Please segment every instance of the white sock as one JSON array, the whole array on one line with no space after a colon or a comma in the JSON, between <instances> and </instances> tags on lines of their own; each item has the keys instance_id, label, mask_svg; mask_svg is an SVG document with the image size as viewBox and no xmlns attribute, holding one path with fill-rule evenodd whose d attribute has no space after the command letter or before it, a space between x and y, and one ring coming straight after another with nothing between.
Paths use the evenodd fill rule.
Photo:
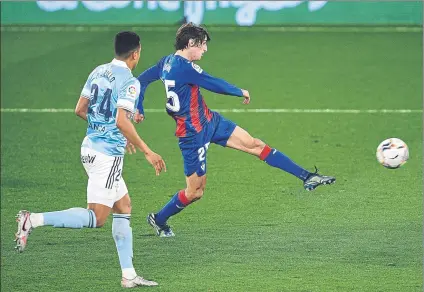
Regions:
<instances>
[{"instance_id":1,"label":"white sock","mask_svg":"<svg viewBox=\"0 0 424 292\"><path fill-rule=\"evenodd\" d=\"M44 217L42 213L31 213L30 215L30 219L32 226L33 227L35 228L40 226L44 226Z\"/></svg>"},{"instance_id":2,"label":"white sock","mask_svg":"<svg viewBox=\"0 0 424 292\"><path fill-rule=\"evenodd\" d=\"M122 277L130 280L135 278L137 276L136 272L134 268L124 268L126 269L122 269Z\"/></svg>"}]
</instances>

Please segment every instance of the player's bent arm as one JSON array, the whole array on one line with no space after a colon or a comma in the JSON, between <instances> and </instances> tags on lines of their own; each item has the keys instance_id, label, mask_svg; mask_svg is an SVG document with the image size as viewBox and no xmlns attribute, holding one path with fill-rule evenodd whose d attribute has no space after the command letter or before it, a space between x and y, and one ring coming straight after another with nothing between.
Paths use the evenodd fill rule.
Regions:
<instances>
[{"instance_id":1,"label":"player's bent arm","mask_svg":"<svg viewBox=\"0 0 424 292\"><path fill-rule=\"evenodd\" d=\"M144 153L146 154L150 152L152 152L148 146L147 145L139 136L134 126L131 122L132 117L132 113L129 111L123 108L118 108L117 115L116 124L119 129L123 135L127 138L127 140L139 149Z\"/></svg>"},{"instance_id":2,"label":"player's bent arm","mask_svg":"<svg viewBox=\"0 0 424 292\"><path fill-rule=\"evenodd\" d=\"M163 169L166 173L166 167L165 163L161 157L161 156L153 152L147 145L139 136L134 126L131 122L132 116L131 112L123 108L118 108L116 122L117 127L126 138L132 144L138 148L144 153L146 158L150 164L154 167L158 176Z\"/></svg>"},{"instance_id":3,"label":"player's bent arm","mask_svg":"<svg viewBox=\"0 0 424 292\"><path fill-rule=\"evenodd\" d=\"M81 95L76 106L75 110L75 114L83 119L87 121L87 116L88 108L90 100L86 97L82 96Z\"/></svg>"}]
</instances>

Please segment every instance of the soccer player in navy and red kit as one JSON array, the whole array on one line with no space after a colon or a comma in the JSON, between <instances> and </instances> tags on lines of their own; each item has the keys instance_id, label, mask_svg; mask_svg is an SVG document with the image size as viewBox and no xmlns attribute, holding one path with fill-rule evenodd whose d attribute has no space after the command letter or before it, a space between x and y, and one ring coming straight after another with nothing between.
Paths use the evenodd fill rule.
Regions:
<instances>
[{"instance_id":1,"label":"soccer player in navy and red kit","mask_svg":"<svg viewBox=\"0 0 424 292\"><path fill-rule=\"evenodd\" d=\"M141 121L144 117L143 103L145 90L150 83L160 79L164 83L167 97L166 108L167 112L176 122L176 132L183 157L187 185L186 189L178 191L173 197L159 212L148 214L148 223L155 228L158 235L164 237L174 236L173 232L167 223L168 219L179 212L191 203L202 197L206 183L207 161L207 151L210 143L243 151L256 156L270 165L281 169L292 174L302 180L306 190L312 190L321 185L330 184L336 181L334 177L320 175L316 172L311 173L296 164L285 155L276 149L270 147L259 139L253 137L246 131L216 112L209 110L200 92L200 88L221 94L244 97L243 104L249 104L250 100L249 92L232 85L222 79L216 78L206 73L197 65L192 62L200 59L207 50L207 43L210 39L208 32L202 27L189 23L181 26L177 32L175 45L176 53L164 57L156 64L139 75L138 79L141 85L138 106L138 112L135 117L136 122Z\"/></svg>"}]
</instances>

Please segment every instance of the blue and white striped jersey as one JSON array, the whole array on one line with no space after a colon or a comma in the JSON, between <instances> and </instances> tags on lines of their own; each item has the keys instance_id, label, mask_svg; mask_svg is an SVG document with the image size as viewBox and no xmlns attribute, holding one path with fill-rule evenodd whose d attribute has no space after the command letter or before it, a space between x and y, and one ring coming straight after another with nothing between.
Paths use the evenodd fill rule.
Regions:
<instances>
[{"instance_id":1,"label":"blue and white striped jersey","mask_svg":"<svg viewBox=\"0 0 424 292\"><path fill-rule=\"evenodd\" d=\"M93 70L83 88L81 96L90 100L87 117L88 119L88 126L85 138L81 147L87 147L110 156L123 156L125 151L126 139L117 127L116 122L117 108L123 108L134 113L136 104L140 91L140 84L138 80L134 78L131 71L127 66L125 62L114 59L110 63L101 65Z\"/></svg>"}]
</instances>

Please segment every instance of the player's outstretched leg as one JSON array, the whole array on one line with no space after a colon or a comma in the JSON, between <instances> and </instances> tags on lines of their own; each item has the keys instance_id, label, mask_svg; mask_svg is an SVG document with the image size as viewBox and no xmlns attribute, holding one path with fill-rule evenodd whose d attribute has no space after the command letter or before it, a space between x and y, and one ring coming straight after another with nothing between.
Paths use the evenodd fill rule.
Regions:
<instances>
[{"instance_id":1,"label":"player's outstretched leg","mask_svg":"<svg viewBox=\"0 0 424 292\"><path fill-rule=\"evenodd\" d=\"M113 205L113 212L112 233L116 246L119 258L122 274L121 286L124 288L132 288L140 286L155 286L159 284L155 282L147 280L137 275L133 265L133 243L132 228L130 227L131 209L131 202L128 194L127 194Z\"/></svg>"},{"instance_id":2,"label":"player's outstretched leg","mask_svg":"<svg viewBox=\"0 0 424 292\"><path fill-rule=\"evenodd\" d=\"M269 165L278 168L291 174L302 180L304 183L304 188L309 191L313 190L320 185L325 185L335 183L335 177L321 175L316 172L312 173L299 166L287 156L275 148L271 148L259 139L254 138L245 130L237 126L228 141L226 146L249 153L258 157Z\"/></svg>"},{"instance_id":3,"label":"player's outstretched leg","mask_svg":"<svg viewBox=\"0 0 424 292\"><path fill-rule=\"evenodd\" d=\"M202 197L206 183L206 175L198 177L197 173L193 173L193 174L186 178L187 184L187 188L176 193L171 199L160 211L156 213L152 213L147 216L147 221L155 230L157 235L161 237L171 237L175 236L175 235L171 228L167 223L167 221L170 217L175 215L182 211L185 207Z\"/></svg>"},{"instance_id":4,"label":"player's outstretched leg","mask_svg":"<svg viewBox=\"0 0 424 292\"><path fill-rule=\"evenodd\" d=\"M17 244L15 248L20 252L23 252L27 244L28 236L34 228L41 226L49 226L71 228L81 228L85 227L92 228L96 228L96 214L91 210L80 208L72 208L66 210L53 212L41 213L31 213L25 210L21 210L16 216L18 225L18 229L15 240Z\"/></svg>"},{"instance_id":5,"label":"player's outstretched leg","mask_svg":"<svg viewBox=\"0 0 424 292\"><path fill-rule=\"evenodd\" d=\"M295 163L289 158L285 155L276 149L272 149L267 145L265 145L259 156L260 159L264 161L269 165L283 170L294 175L300 179L304 182L304 187L307 191L311 191L320 185L324 185L331 184L335 182L335 177L327 176L318 174L317 168L315 166L315 172L313 173L307 171Z\"/></svg>"}]
</instances>

